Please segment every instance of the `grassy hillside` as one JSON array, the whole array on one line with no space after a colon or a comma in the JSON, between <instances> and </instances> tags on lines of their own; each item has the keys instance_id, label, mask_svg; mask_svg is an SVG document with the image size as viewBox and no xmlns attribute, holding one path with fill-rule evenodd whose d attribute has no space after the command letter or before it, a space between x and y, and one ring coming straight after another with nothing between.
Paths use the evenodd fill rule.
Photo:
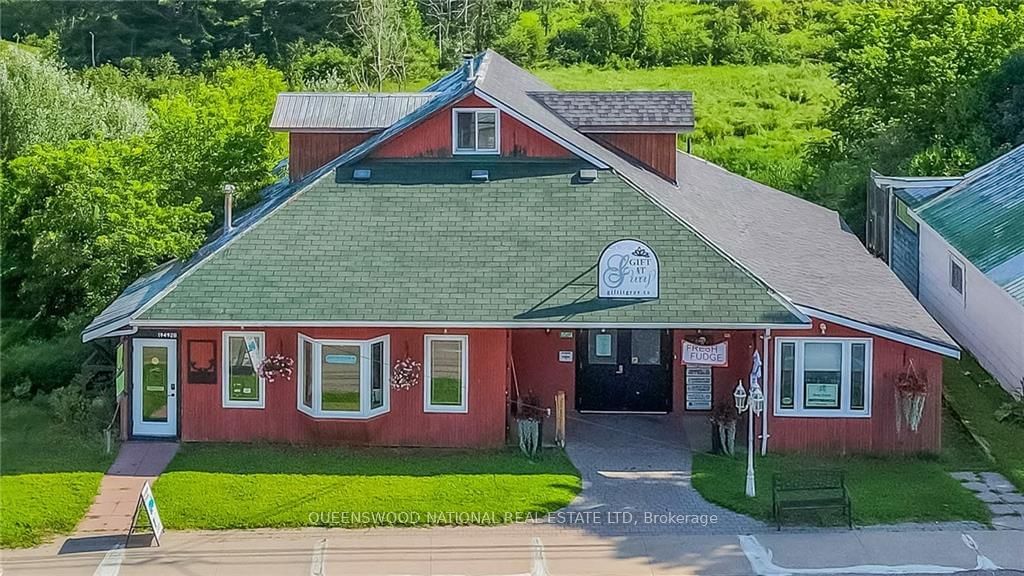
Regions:
<instances>
[{"instance_id":1,"label":"grassy hillside","mask_svg":"<svg viewBox=\"0 0 1024 576\"><path fill-rule=\"evenodd\" d=\"M830 102L837 97L837 90L823 65L771 65L749 66L726 65L722 66L681 66L666 68L631 70L603 70L581 67L540 69L534 72L557 88L565 90L690 90L694 92L697 128L693 136L693 153L768 185L794 192L798 191L806 169L803 157L805 144L825 136L828 132L816 125ZM683 138L679 147L686 146Z\"/></svg>"}]
</instances>

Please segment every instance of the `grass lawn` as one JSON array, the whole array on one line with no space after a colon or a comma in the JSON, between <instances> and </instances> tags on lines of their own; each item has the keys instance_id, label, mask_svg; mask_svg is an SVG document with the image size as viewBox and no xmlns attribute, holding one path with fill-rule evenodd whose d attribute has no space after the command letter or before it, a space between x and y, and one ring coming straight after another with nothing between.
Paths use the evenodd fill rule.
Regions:
<instances>
[{"instance_id":1,"label":"grass lawn","mask_svg":"<svg viewBox=\"0 0 1024 576\"><path fill-rule=\"evenodd\" d=\"M32 404L10 401L0 406L2 421L0 427L0 547L8 548L36 546L52 535L70 533L85 513L97 491L102 476L113 460L116 449L107 455L103 441L99 436L67 431L53 423L46 408Z\"/></svg>"},{"instance_id":2,"label":"grass lawn","mask_svg":"<svg viewBox=\"0 0 1024 576\"><path fill-rule=\"evenodd\" d=\"M690 90L694 92L696 130L692 135L695 154L762 183L792 192L797 192L806 169L803 154L806 143L824 138L829 133L818 125L829 103L838 98L838 91L825 66L808 64L796 66L778 64L755 66L685 66L632 70L604 70L581 67L538 69L533 72L557 88L565 90ZM680 147L685 147L685 140L680 140Z\"/></svg>"},{"instance_id":3,"label":"grass lawn","mask_svg":"<svg viewBox=\"0 0 1024 576\"><path fill-rule=\"evenodd\" d=\"M464 451L421 449L355 449L309 448L275 445L246 445L186 444L154 487L164 523L170 529L215 529L327 525L348 527L469 523L480 524L505 522L505 514L542 514L565 506L581 489L579 474L561 451L549 450L533 462L514 451ZM476 514L476 518L457 518L449 514Z\"/></svg>"},{"instance_id":4,"label":"grass lawn","mask_svg":"<svg viewBox=\"0 0 1024 576\"><path fill-rule=\"evenodd\" d=\"M993 468L1007 476L1020 490L1024 491L1024 428L997 421L994 416L996 409L1011 398L970 356L965 354L960 361L946 359L944 366L944 389L950 405L959 413L975 433L987 443L995 460Z\"/></svg>"},{"instance_id":5,"label":"grass lawn","mask_svg":"<svg viewBox=\"0 0 1024 576\"><path fill-rule=\"evenodd\" d=\"M950 476L941 461L921 458L823 457L770 454L756 459L757 498L747 498L744 493L746 458L741 454L731 457L704 454L695 454L693 485L708 500L759 519L771 520L771 478L775 471L797 471L808 468L826 468L844 470L851 495L854 523L861 525L924 521L973 520L987 523L990 517L984 505Z\"/></svg>"}]
</instances>

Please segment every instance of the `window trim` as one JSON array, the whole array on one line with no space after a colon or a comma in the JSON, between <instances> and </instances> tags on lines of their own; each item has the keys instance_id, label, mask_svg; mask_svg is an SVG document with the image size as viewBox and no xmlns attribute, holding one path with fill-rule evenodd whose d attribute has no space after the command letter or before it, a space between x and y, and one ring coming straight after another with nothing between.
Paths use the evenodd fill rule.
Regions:
<instances>
[{"instance_id":1,"label":"window trim","mask_svg":"<svg viewBox=\"0 0 1024 576\"><path fill-rule=\"evenodd\" d=\"M229 340L233 337L240 337L253 336L258 339L262 357L266 359L266 342L265 331L223 331L221 345L222 364L221 368L222 404L222 408L237 408L264 409L266 400L266 383L264 378L259 375L259 366L253 367L258 378L259 388L259 401L230 400L230 347Z\"/></svg>"},{"instance_id":2,"label":"window trim","mask_svg":"<svg viewBox=\"0 0 1024 576\"><path fill-rule=\"evenodd\" d=\"M501 114L499 108L475 107L467 108L453 108L451 125L452 135L452 150L454 155L499 155L501 148ZM491 112L495 114L495 149L483 149L479 147L477 115L481 112ZM476 145L474 148L459 148L458 135L458 113L473 113L474 125L474 133Z\"/></svg>"},{"instance_id":3,"label":"window trim","mask_svg":"<svg viewBox=\"0 0 1024 576\"><path fill-rule=\"evenodd\" d=\"M423 384L424 392L424 413L468 413L469 356L468 335L447 335L425 334L424 340ZM462 354L460 366L461 386L461 401L459 405L435 405L431 403L431 344L436 341L454 341L460 343Z\"/></svg>"},{"instance_id":4,"label":"window trim","mask_svg":"<svg viewBox=\"0 0 1024 576\"><path fill-rule=\"evenodd\" d=\"M778 417L843 418L870 418L872 413L873 389L873 339L869 338L810 337L806 338L777 337L775 341L773 367L773 416ZM804 346L808 343L842 343L842 368L840 388L840 407L836 409L814 408L804 408L805 383L804 378ZM852 344L865 344L865 371L864 410L859 410L850 408L852 396ZM781 401L782 346L785 342L795 344L794 404L793 408L782 408Z\"/></svg>"},{"instance_id":5,"label":"window trim","mask_svg":"<svg viewBox=\"0 0 1024 576\"><path fill-rule=\"evenodd\" d=\"M961 299L966 303L966 267L963 261L951 253L948 254L949 264L947 268L947 287L951 290ZM959 267L960 271L961 281L959 291L953 284L953 266Z\"/></svg>"},{"instance_id":6,"label":"window trim","mask_svg":"<svg viewBox=\"0 0 1024 576\"><path fill-rule=\"evenodd\" d=\"M299 332L297 338L298 369L296 373L296 407L298 411L317 419L346 420L367 420L388 413L390 409L390 334L366 340L340 339L316 339ZM323 345L334 346L358 346L360 351L360 411L323 411L322 406L322 349ZM383 343L383 405L375 409L370 408L372 379L372 346L378 343ZM303 403L303 388L306 370L303 348L305 342L312 344L312 409Z\"/></svg>"}]
</instances>

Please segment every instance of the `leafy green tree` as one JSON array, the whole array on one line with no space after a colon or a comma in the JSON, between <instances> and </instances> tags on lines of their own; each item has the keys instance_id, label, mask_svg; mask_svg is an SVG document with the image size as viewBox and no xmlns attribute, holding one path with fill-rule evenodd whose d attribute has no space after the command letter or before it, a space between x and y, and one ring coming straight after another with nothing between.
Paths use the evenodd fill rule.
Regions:
<instances>
[{"instance_id":1,"label":"leafy green tree","mask_svg":"<svg viewBox=\"0 0 1024 576\"><path fill-rule=\"evenodd\" d=\"M0 114L3 124L0 134L0 157L7 159L13 158L30 146L43 143L62 144L75 139L92 138L121 138L139 134L146 130L147 119L145 106L135 100L114 96L105 96L92 89L61 64L16 47L0 46Z\"/></svg>"},{"instance_id":2,"label":"leafy green tree","mask_svg":"<svg viewBox=\"0 0 1024 576\"><path fill-rule=\"evenodd\" d=\"M171 203L185 203L197 196L202 199L202 209L219 215L223 212L221 186L228 182L236 184L239 204L244 205L254 201L259 190L274 180L273 168L285 155L283 136L270 131L269 122L277 94L286 89L282 74L258 60L249 65L230 63L206 77L197 77L181 92L163 96L152 102L153 115L151 132L145 138L154 152L147 160L152 175Z\"/></svg>"},{"instance_id":3,"label":"leafy green tree","mask_svg":"<svg viewBox=\"0 0 1024 576\"><path fill-rule=\"evenodd\" d=\"M504 56L522 66L532 66L540 62L546 53L546 39L539 15L532 12L524 12L514 26L509 30L507 34L497 41L494 48Z\"/></svg>"},{"instance_id":4,"label":"leafy green tree","mask_svg":"<svg viewBox=\"0 0 1024 576\"><path fill-rule=\"evenodd\" d=\"M588 12L581 20L578 26L562 29L549 41L549 53L552 58L566 65L585 63L601 66L610 64L623 53L628 43L626 30L615 13L602 1L596 0L590 4Z\"/></svg>"},{"instance_id":5,"label":"leafy green tree","mask_svg":"<svg viewBox=\"0 0 1024 576\"><path fill-rule=\"evenodd\" d=\"M76 141L61 145L35 145L9 164L7 177L1 188L4 224L2 236L6 271L20 277L18 296L24 308L49 317L63 317L78 311L95 312L109 302L129 282L168 258L188 256L201 245L211 215L200 211L201 199L195 198L180 204L170 203L160 196L157 185L143 176L147 148L140 139L125 141Z\"/></svg>"},{"instance_id":6,"label":"leafy green tree","mask_svg":"<svg viewBox=\"0 0 1024 576\"><path fill-rule=\"evenodd\" d=\"M1015 63L1007 64L1007 81L994 80L1010 54L1024 45L1024 8L1017 3L987 0L900 0L873 6L859 17L841 20L835 54L834 74L843 97L824 122L834 135L811 156L820 174L809 195L827 205L839 209L855 231L864 229L864 184L869 167L891 173L959 174L987 160L1005 146L1008 135L998 135L998 118L991 113L991 107L1014 110ZM990 95L983 86L990 77L997 87Z\"/></svg>"}]
</instances>

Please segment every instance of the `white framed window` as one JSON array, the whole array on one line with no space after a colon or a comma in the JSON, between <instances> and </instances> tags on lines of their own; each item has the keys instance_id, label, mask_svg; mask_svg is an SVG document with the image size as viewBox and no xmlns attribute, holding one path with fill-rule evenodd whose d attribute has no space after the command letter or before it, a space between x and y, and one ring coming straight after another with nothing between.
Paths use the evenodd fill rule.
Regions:
<instances>
[{"instance_id":1,"label":"white framed window","mask_svg":"<svg viewBox=\"0 0 1024 576\"><path fill-rule=\"evenodd\" d=\"M388 412L390 408L390 344L389 335L367 340L314 339L299 333L298 341L297 409L316 418L355 419L366 419Z\"/></svg>"},{"instance_id":2,"label":"white framed window","mask_svg":"<svg viewBox=\"0 0 1024 576\"><path fill-rule=\"evenodd\" d=\"M265 380L258 374L259 367L265 356L265 336L264 332L244 331L223 331L222 336L222 406L233 408L265 408Z\"/></svg>"},{"instance_id":3,"label":"white framed window","mask_svg":"<svg viewBox=\"0 0 1024 576\"><path fill-rule=\"evenodd\" d=\"M950 253L949 258L949 284L952 289L962 297L965 295L965 271L963 263Z\"/></svg>"},{"instance_id":4,"label":"white framed window","mask_svg":"<svg viewBox=\"0 0 1024 576\"><path fill-rule=\"evenodd\" d=\"M424 342L424 412L433 412L468 413L468 335L425 335Z\"/></svg>"},{"instance_id":5,"label":"white framed window","mask_svg":"<svg viewBox=\"0 0 1024 576\"><path fill-rule=\"evenodd\" d=\"M498 110L494 108L454 108L452 118L452 131L453 153L458 154L498 154L500 150L500 115Z\"/></svg>"},{"instance_id":6,"label":"white framed window","mask_svg":"<svg viewBox=\"0 0 1024 576\"><path fill-rule=\"evenodd\" d=\"M824 417L871 417L872 364L872 340L853 338L777 338L775 351L774 415L779 416Z\"/></svg>"}]
</instances>

